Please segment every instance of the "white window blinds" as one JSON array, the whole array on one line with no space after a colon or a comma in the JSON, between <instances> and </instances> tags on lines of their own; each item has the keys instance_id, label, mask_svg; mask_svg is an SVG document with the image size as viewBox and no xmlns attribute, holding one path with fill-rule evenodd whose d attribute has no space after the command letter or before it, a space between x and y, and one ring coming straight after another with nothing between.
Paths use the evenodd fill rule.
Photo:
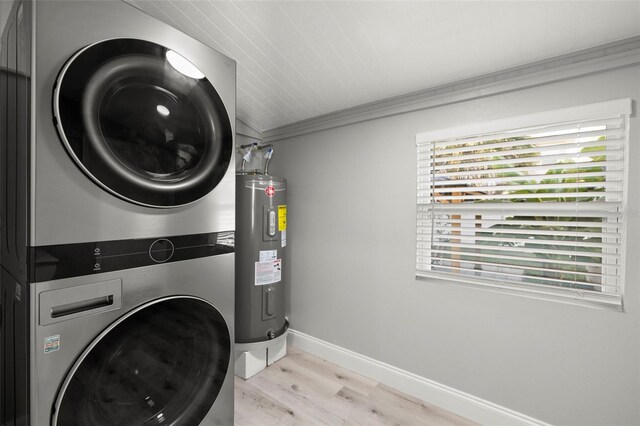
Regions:
<instances>
[{"instance_id":1,"label":"white window blinds","mask_svg":"<svg viewBox=\"0 0 640 426\"><path fill-rule=\"evenodd\" d=\"M417 188L417 275L441 277L546 298L621 308L623 288L623 254L625 223L625 190L628 131L628 116L631 112L631 100L621 100L501 120L464 129L455 129L417 134L418 181Z\"/></svg>"}]
</instances>

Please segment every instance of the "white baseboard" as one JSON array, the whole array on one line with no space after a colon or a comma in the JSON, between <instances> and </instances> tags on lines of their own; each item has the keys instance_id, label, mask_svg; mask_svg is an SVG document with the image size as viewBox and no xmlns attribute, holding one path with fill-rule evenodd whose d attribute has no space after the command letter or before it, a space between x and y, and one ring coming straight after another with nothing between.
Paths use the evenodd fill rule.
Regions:
<instances>
[{"instance_id":1,"label":"white baseboard","mask_svg":"<svg viewBox=\"0 0 640 426\"><path fill-rule=\"evenodd\" d=\"M447 386L346 349L295 330L289 329L289 344L293 346L350 370L394 388L412 396L433 404L484 425L549 425L544 422Z\"/></svg>"}]
</instances>

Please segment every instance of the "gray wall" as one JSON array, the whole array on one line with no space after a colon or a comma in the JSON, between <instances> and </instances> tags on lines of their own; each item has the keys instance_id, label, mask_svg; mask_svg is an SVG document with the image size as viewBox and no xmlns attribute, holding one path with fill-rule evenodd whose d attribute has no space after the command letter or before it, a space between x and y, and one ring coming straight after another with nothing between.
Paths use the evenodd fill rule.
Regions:
<instances>
[{"instance_id":1,"label":"gray wall","mask_svg":"<svg viewBox=\"0 0 640 426\"><path fill-rule=\"evenodd\" d=\"M8 19L9 14L11 10L14 0L0 0L0 36L4 30L5 25Z\"/></svg>"},{"instance_id":2,"label":"gray wall","mask_svg":"<svg viewBox=\"0 0 640 426\"><path fill-rule=\"evenodd\" d=\"M596 425L640 425L640 216L628 216L626 314L495 293L456 285L443 281L415 279L416 133L533 112L629 97L633 98L635 111L640 97L640 67L633 67L485 98L342 127L277 142L272 171L288 179L290 266L290 321L294 329L553 424ZM629 209L640 209L639 122L636 111L632 120Z\"/></svg>"}]
</instances>

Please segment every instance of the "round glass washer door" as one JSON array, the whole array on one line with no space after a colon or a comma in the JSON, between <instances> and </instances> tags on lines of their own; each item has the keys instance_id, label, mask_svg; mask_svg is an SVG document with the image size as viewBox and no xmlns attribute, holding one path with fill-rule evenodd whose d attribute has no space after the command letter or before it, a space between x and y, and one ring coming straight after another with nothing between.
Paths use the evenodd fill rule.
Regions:
<instances>
[{"instance_id":1,"label":"round glass washer door","mask_svg":"<svg viewBox=\"0 0 640 426\"><path fill-rule=\"evenodd\" d=\"M64 66L58 78L54 92L54 115L58 132L71 157L85 174L106 190L131 202L152 207L173 207L191 203L209 193L221 180L229 167L233 146L233 137L229 116L218 93L203 73L179 53L152 42L134 39L111 39L88 46L76 53Z\"/></svg>"},{"instance_id":2,"label":"round glass washer door","mask_svg":"<svg viewBox=\"0 0 640 426\"><path fill-rule=\"evenodd\" d=\"M199 425L210 410L224 383L231 356L231 344L229 330L220 312L207 302L199 298L178 296L151 302L132 311L111 325L90 344L72 367L59 392L52 418L52 426L68 426Z\"/></svg>"}]
</instances>

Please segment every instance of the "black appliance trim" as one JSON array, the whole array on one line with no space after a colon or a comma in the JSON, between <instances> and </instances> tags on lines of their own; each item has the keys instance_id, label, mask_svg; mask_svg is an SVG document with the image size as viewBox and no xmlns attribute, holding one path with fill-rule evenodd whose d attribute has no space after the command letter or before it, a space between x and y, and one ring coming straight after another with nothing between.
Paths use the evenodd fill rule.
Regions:
<instances>
[{"instance_id":1,"label":"black appliance trim","mask_svg":"<svg viewBox=\"0 0 640 426\"><path fill-rule=\"evenodd\" d=\"M220 232L150 238L104 241L44 246L30 247L30 275L32 283L72 277L90 275L164 263L168 263L231 253L235 252L235 231Z\"/></svg>"},{"instance_id":2,"label":"black appliance trim","mask_svg":"<svg viewBox=\"0 0 640 426\"><path fill-rule=\"evenodd\" d=\"M16 280L4 267L0 267L0 312L2 319L0 326L0 425L30 424L30 397L29 386L30 380L29 355L32 349L29 337L30 311L30 297L28 293L28 287Z\"/></svg>"}]
</instances>

